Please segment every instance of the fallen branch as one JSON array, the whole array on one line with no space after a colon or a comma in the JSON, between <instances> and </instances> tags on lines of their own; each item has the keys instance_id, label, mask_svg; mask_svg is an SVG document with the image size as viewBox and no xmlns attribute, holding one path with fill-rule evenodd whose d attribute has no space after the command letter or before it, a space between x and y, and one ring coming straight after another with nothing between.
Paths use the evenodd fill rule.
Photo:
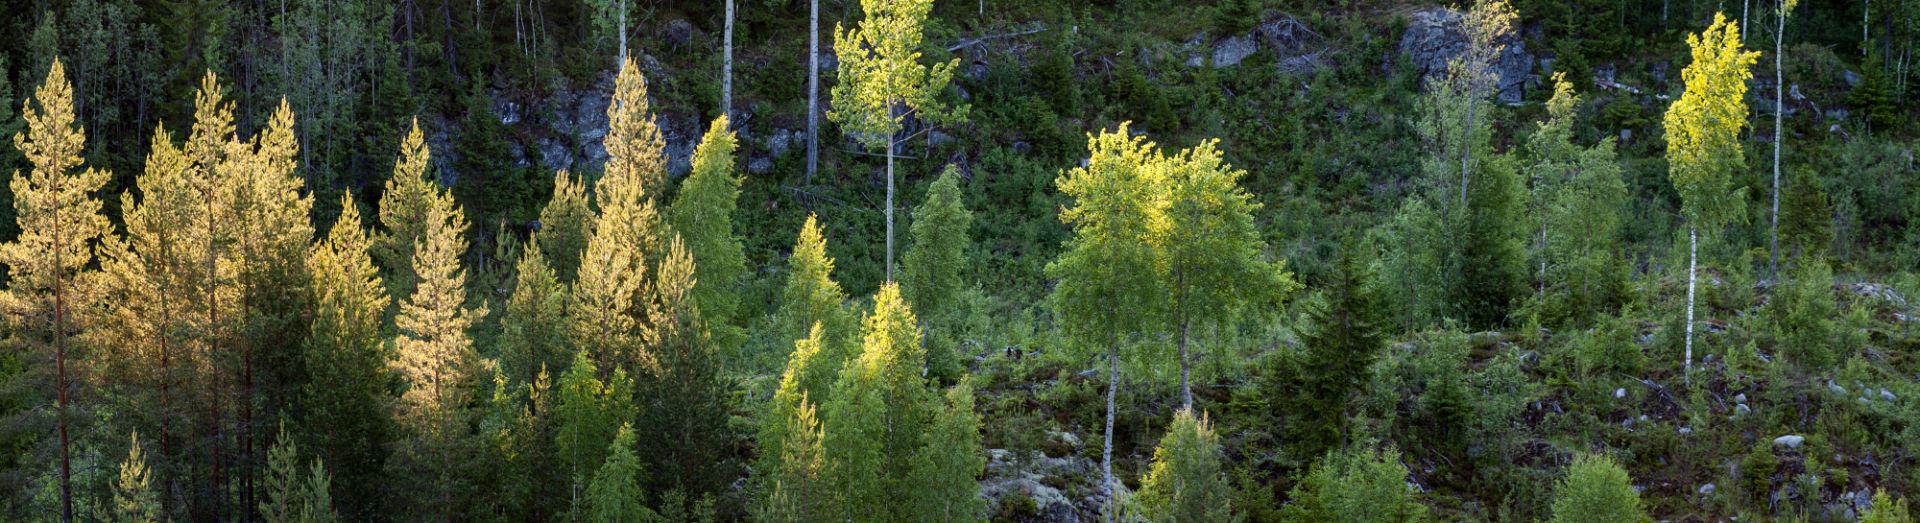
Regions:
<instances>
[{"instance_id":1,"label":"fallen branch","mask_svg":"<svg viewBox=\"0 0 1920 523\"><path fill-rule=\"evenodd\" d=\"M962 49L980 44L992 40L1036 34L1045 31L1044 27L1030 29L1030 30L984 36L963 40L951 46L947 50L950 52L956 52Z\"/></svg>"}]
</instances>

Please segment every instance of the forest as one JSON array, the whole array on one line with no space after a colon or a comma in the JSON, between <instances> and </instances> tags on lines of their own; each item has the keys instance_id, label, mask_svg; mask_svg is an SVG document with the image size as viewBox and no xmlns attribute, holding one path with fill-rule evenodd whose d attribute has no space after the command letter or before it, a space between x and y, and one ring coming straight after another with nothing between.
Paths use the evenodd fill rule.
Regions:
<instances>
[{"instance_id":1,"label":"forest","mask_svg":"<svg viewBox=\"0 0 1920 523\"><path fill-rule=\"evenodd\" d=\"M7 0L0 4L0 522L212 522L458 521L659 522L1912 522L1920 478L1920 0L1039 0Z\"/></svg>"}]
</instances>

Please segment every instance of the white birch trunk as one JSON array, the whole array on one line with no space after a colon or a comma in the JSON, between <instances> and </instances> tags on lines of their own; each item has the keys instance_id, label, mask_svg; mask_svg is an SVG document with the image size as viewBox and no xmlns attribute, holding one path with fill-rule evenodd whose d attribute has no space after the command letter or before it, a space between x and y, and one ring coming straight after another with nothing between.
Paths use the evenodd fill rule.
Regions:
<instances>
[{"instance_id":1,"label":"white birch trunk","mask_svg":"<svg viewBox=\"0 0 1920 523\"><path fill-rule=\"evenodd\" d=\"M1782 145L1786 136L1783 126L1783 82L1782 59L1784 35L1784 25L1787 13L1783 8L1778 14L1775 61L1776 69L1776 91L1775 124L1776 134L1773 141L1773 188L1771 216L1769 274L1773 279L1778 280L1778 268L1779 248L1778 244L1779 210L1781 187L1781 157Z\"/></svg>"},{"instance_id":2,"label":"white birch trunk","mask_svg":"<svg viewBox=\"0 0 1920 523\"><path fill-rule=\"evenodd\" d=\"M817 168L819 145L818 122L819 56L819 39L818 35L819 15L819 0L811 0L810 2L808 95L807 108L807 133L808 137L805 181L809 186Z\"/></svg>"},{"instance_id":3,"label":"white birch trunk","mask_svg":"<svg viewBox=\"0 0 1920 523\"><path fill-rule=\"evenodd\" d=\"M1119 368L1117 356L1117 339L1109 349L1109 360L1110 370L1107 397L1105 428L1102 463L1103 473L1103 487L1106 499L1106 523L1113 523L1120 506L1115 498L1115 484L1111 466L1112 462L1115 409Z\"/></svg>"},{"instance_id":4,"label":"white birch trunk","mask_svg":"<svg viewBox=\"0 0 1920 523\"><path fill-rule=\"evenodd\" d=\"M735 15L735 7L734 0L725 0L725 17L723 29L723 45L724 49L721 109L721 114L728 117L731 126L733 63L733 30Z\"/></svg>"},{"instance_id":5,"label":"white birch trunk","mask_svg":"<svg viewBox=\"0 0 1920 523\"><path fill-rule=\"evenodd\" d=\"M1685 373L1683 380L1690 382L1693 345L1695 297L1697 266L1697 229L1690 224L1689 231L1689 251L1688 282L1686 304L1685 346Z\"/></svg>"}]
</instances>

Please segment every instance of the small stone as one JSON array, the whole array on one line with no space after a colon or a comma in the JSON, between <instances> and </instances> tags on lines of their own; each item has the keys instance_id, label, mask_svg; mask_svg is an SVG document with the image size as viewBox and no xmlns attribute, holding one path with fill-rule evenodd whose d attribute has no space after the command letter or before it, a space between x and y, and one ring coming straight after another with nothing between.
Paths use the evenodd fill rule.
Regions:
<instances>
[{"instance_id":1,"label":"small stone","mask_svg":"<svg viewBox=\"0 0 1920 523\"><path fill-rule=\"evenodd\" d=\"M1889 402L1894 401L1898 398L1893 393L1886 389L1882 388L1880 391L1881 398Z\"/></svg>"},{"instance_id":2,"label":"small stone","mask_svg":"<svg viewBox=\"0 0 1920 523\"><path fill-rule=\"evenodd\" d=\"M1735 415L1745 415L1750 413L1751 409L1745 404L1737 404L1735 410Z\"/></svg>"},{"instance_id":3,"label":"small stone","mask_svg":"<svg viewBox=\"0 0 1920 523\"><path fill-rule=\"evenodd\" d=\"M1626 388L1617 388L1614 392L1614 397L1617 399L1626 397Z\"/></svg>"},{"instance_id":4,"label":"small stone","mask_svg":"<svg viewBox=\"0 0 1920 523\"><path fill-rule=\"evenodd\" d=\"M1746 403L1748 400L1747 396L1743 393L1737 394L1734 398L1735 403Z\"/></svg>"},{"instance_id":5,"label":"small stone","mask_svg":"<svg viewBox=\"0 0 1920 523\"><path fill-rule=\"evenodd\" d=\"M1799 448L1804 442L1805 438L1798 435L1784 435L1773 440L1774 445L1789 448Z\"/></svg>"},{"instance_id":6,"label":"small stone","mask_svg":"<svg viewBox=\"0 0 1920 523\"><path fill-rule=\"evenodd\" d=\"M1683 436L1692 434L1693 430L1689 427L1681 427L1677 430L1678 434Z\"/></svg>"},{"instance_id":7,"label":"small stone","mask_svg":"<svg viewBox=\"0 0 1920 523\"><path fill-rule=\"evenodd\" d=\"M1702 486L1698 489L1698 493L1704 495L1710 495L1714 493L1716 489L1716 485L1712 483L1709 483Z\"/></svg>"},{"instance_id":8,"label":"small stone","mask_svg":"<svg viewBox=\"0 0 1920 523\"><path fill-rule=\"evenodd\" d=\"M1836 394L1844 395L1847 394L1847 389L1840 385L1829 380L1827 384L1829 390Z\"/></svg>"}]
</instances>

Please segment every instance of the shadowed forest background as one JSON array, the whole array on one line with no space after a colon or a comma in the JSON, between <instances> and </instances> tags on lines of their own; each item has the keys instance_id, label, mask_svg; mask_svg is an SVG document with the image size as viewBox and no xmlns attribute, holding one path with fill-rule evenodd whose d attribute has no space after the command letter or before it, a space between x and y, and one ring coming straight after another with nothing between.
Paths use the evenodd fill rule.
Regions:
<instances>
[{"instance_id":1,"label":"shadowed forest background","mask_svg":"<svg viewBox=\"0 0 1920 523\"><path fill-rule=\"evenodd\" d=\"M1004 521L1008 522L1825 521L1907 522L1920 478L1920 270L1920 0L1484 0L1461 6L1402 1L1176 0L474 0L33 0L0 4L0 313L0 521Z\"/></svg>"}]
</instances>

